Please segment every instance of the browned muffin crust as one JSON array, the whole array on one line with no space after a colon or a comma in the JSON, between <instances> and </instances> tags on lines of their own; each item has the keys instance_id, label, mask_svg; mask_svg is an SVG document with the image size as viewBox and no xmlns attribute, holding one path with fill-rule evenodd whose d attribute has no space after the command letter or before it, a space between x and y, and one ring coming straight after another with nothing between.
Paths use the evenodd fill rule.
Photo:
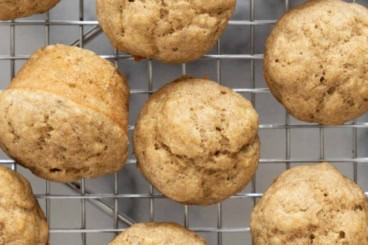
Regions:
<instances>
[{"instance_id":1,"label":"browned muffin crust","mask_svg":"<svg viewBox=\"0 0 368 245\"><path fill-rule=\"evenodd\" d=\"M360 5L338 0L311 0L293 9L284 15L277 23L267 41L264 62L264 73L267 83L276 99L280 101L293 116L300 120L325 124L342 124L358 117L368 111L368 10Z\"/></svg>"},{"instance_id":2,"label":"browned muffin crust","mask_svg":"<svg viewBox=\"0 0 368 245\"><path fill-rule=\"evenodd\" d=\"M242 190L250 180L254 174L258 165L259 155L258 122L258 116L251 103L230 89L208 80L193 78L182 78L163 87L150 97L140 114L134 134L134 146L138 167L144 176L159 190L168 197L178 202L186 204L208 205L219 202Z\"/></svg>"},{"instance_id":3,"label":"browned muffin crust","mask_svg":"<svg viewBox=\"0 0 368 245\"><path fill-rule=\"evenodd\" d=\"M109 245L137 245L135 244L144 245L188 245L186 244L195 245L204 245L206 244L205 240L192 231L188 230L183 227L173 223L142 223L140 224L136 224L131 227L116 237Z\"/></svg>"},{"instance_id":4,"label":"browned muffin crust","mask_svg":"<svg viewBox=\"0 0 368 245\"><path fill-rule=\"evenodd\" d=\"M280 175L266 192L254 209L251 216L251 228L253 244L257 245L302 244L314 244L318 245L335 244L368 245L368 201L362 189L352 181L344 176L334 167L327 163L301 166L292 168Z\"/></svg>"},{"instance_id":5,"label":"browned muffin crust","mask_svg":"<svg viewBox=\"0 0 368 245\"><path fill-rule=\"evenodd\" d=\"M236 0L208 0L204 1L194 0L173 1L169 0L152 0L148 1L142 0L97 0L97 16L102 29L110 40L113 46L136 57L143 57L155 59L167 63L182 63L192 61L198 59L211 49L224 31L231 16L235 8Z\"/></svg>"},{"instance_id":6,"label":"browned muffin crust","mask_svg":"<svg viewBox=\"0 0 368 245\"><path fill-rule=\"evenodd\" d=\"M19 174L5 167L0 166L0 241L0 245L12 245L27 244L48 245L48 226L43 213L37 201L33 195L31 187L27 180Z\"/></svg>"},{"instance_id":7,"label":"browned muffin crust","mask_svg":"<svg viewBox=\"0 0 368 245\"><path fill-rule=\"evenodd\" d=\"M119 170L127 158L128 140L127 136L129 89L125 80L111 63L99 57L92 52L78 48L61 45L52 45L37 51L23 67L6 90L0 94L0 111L3 116L0 119L0 147L10 156L37 175L46 179L62 182L69 182L83 178L90 178L99 176Z\"/></svg>"},{"instance_id":8,"label":"browned muffin crust","mask_svg":"<svg viewBox=\"0 0 368 245\"><path fill-rule=\"evenodd\" d=\"M0 20L10 20L23 17L27 17L33 15L45 12L47 11L56 5L61 0L0 0Z\"/></svg>"}]
</instances>

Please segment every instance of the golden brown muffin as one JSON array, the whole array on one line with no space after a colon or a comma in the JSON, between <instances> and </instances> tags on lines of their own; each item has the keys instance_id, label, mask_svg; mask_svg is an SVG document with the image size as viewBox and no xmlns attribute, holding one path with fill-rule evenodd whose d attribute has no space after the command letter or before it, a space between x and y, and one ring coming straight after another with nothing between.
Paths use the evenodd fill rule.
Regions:
<instances>
[{"instance_id":1,"label":"golden brown muffin","mask_svg":"<svg viewBox=\"0 0 368 245\"><path fill-rule=\"evenodd\" d=\"M97 16L100 24L103 30L110 40L112 45L120 50L131 54L135 56L154 59L168 63L182 63L192 61L198 59L211 49L224 31L231 16L235 8L236 0L205 0L207 1L195 0L174 1L166 0L152 0L148 1L142 0L97 0Z\"/></svg>"},{"instance_id":2,"label":"golden brown muffin","mask_svg":"<svg viewBox=\"0 0 368 245\"><path fill-rule=\"evenodd\" d=\"M48 244L48 226L43 213L37 201L33 195L31 187L27 180L19 174L5 167L0 166L0 245L18 245L25 244L44 245Z\"/></svg>"},{"instance_id":3,"label":"golden brown muffin","mask_svg":"<svg viewBox=\"0 0 368 245\"><path fill-rule=\"evenodd\" d=\"M10 85L0 96L0 146L7 154L39 176L46 179L62 182L70 182L83 177L90 178L103 175L119 170L127 158L128 141L127 130L129 89L125 80L111 63L99 57L92 52L78 48L61 45L52 45L39 50L30 59L16 76Z\"/></svg>"},{"instance_id":4,"label":"golden brown muffin","mask_svg":"<svg viewBox=\"0 0 368 245\"><path fill-rule=\"evenodd\" d=\"M142 223L140 224L136 224L131 227L123 232L112 241L109 245L175 245L205 245L206 243L204 239L203 239L193 232L186 229L176 224L172 223Z\"/></svg>"},{"instance_id":5,"label":"golden brown muffin","mask_svg":"<svg viewBox=\"0 0 368 245\"><path fill-rule=\"evenodd\" d=\"M257 169L259 157L258 116L251 103L230 89L208 80L193 78L183 78L170 83L159 90L147 101L140 114L134 134L134 146L138 167L144 176L159 190L168 197L178 202L186 204L208 205L219 202L242 190L251 179Z\"/></svg>"},{"instance_id":6,"label":"golden brown muffin","mask_svg":"<svg viewBox=\"0 0 368 245\"><path fill-rule=\"evenodd\" d=\"M47 11L56 5L60 0L0 0L0 20L10 20L22 17L26 17L37 14L42 13Z\"/></svg>"},{"instance_id":7,"label":"golden brown muffin","mask_svg":"<svg viewBox=\"0 0 368 245\"><path fill-rule=\"evenodd\" d=\"M283 16L278 22L267 40L264 64L264 75L272 93L286 108L297 119L309 122L317 122L323 124L341 124L354 119L368 111L368 10L363 6L338 0L312 0L293 9Z\"/></svg>"},{"instance_id":8,"label":"golden brown muffin","mask_svg":"<svg viewBox=\"0 0 368 245\"><path fill-rule=\"evenodd\" d=\"M368 244L368 204L367 199L363 191L352 181L345 177L334 167L327 163L295 167L286 171L280 175L266 192L254 209L251 216L251 228L253 244L257 245L314 244L319 245L336 244L364 245Z\"/></svg>"}]
</instances>

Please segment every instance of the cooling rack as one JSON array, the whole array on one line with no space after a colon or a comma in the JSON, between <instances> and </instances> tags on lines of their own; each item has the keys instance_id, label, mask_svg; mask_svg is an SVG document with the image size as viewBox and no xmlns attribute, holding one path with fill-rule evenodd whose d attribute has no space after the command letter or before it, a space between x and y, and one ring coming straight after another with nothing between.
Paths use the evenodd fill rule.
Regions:
<instances>
[{"instance_id":1,"label":"cooling rack","mask_svg":"<svg viewBox=\"0 0 368 245\"><path fill-rule=\"evenodd\" d=\"M328 161L334 164L347 176L359 184L368 193L368 115L363 116L355 121L344 125L324 127L320 125L301 122L294 119L274 100L263 80L262 73L262 63L265 40L276 20L289 8L304 1L284 0L238 0L236 11L226 32L213 50L199 61L193 63L180 65L167 65L148 60L137 63L128 55L113 49L99 27L95 15L95 0L61 0L63 1L48 13L28 18L0 22L0 85L3 90L20 67L37 48L53 43L63 43L90 49L114 63L128 78L131 89L129 132L130 136L134 128L135 121L142 105L148 96L164 84L184 74L207 77L233 89L247 98L253 103L260 115L260 134L262 145L262 153L259 168L255 177L249 185L241 192L220 204L207 207L199 207L180 205L165 198L141 177L134 166L136 162L130 145L130 156L124 168L118 173L93 180L84 180L68 184L53 183L39 179L1 153L0 164L8 166L26 176L31 182L35 193L49 221L51 244L68 244L83 245L106 244L117 234L136 222L159 221L171 221L184 225L207 239L209 245L215 244L222 245L251 244L249 225L250 211L276 176L286 169L298 164ZM358 3L368 6L368 0L362 0Z\"/></svg>"}]
</instances>

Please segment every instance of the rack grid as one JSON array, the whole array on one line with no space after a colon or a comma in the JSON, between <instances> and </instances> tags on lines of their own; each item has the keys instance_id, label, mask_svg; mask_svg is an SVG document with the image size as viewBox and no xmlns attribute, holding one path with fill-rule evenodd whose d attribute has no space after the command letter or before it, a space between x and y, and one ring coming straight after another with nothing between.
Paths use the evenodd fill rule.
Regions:
<instances>
[{"instance_id":1,"label":"rack grid","mask_svg":"<svg viewBox=\"0 0 368 245\"><path fill-rule=\"evenodd\" d=\"M283 109L283 121L261 122L260 131L280 131L283 139L279 144L283 145L284 154L269 157L262 155L259 166L266 169L276 165L282 166L283 170L290 168L293 164L327 161L337 164L342 169L344 173L358 182L359 171L368 172L364 167L368 162L367 140L368 134L368 117L364 116L358 120L344 125L332 126L325 126L300 122L294 119ZM121 210L121 206L129 199L135 199L148 200L148 216L143 221L156 221L156 214L157 202L166 198L149 185L144 193L134 192L134 188L122 193L121 174L115 173L107 177L112 179L111 191L107 192L96 191L86 185L87 180L63 185L73 193L61 194L53 192L53 185L59 185L42 180L42 191L37 191L36 196L40 202L44 201L43 207L48 221L52 220L55 214L52 210L52 202L57 202L61 200L74 200L79 202L80 226L56 227L51 224L50 231L52 244L64 244L53 237L57 234L65 235L74 234L79 236L72 244L100 244L88 236L92 234L110 234L111 238L137 221ZM221 84L228 85L225 81L223 74L223 63L227 61L245 61L248 67L244 73L246 82L232 88L249 99L257 109L258 96L263 95L272 97L264 83L259 87L259 64L263 58L263 54L255 47L260 45L257 36L258 29L266 26L269 30L276 21L276 17L271 19L263 12L260 17L256 12L256 6L261 9L262 3L282 6L284 12L301 1L287 0L238 0L237 13L242 18L230 20L229 27L246 28L248 33L244 38L248 46L248 52L238 53L224 53L221 39L212 52L203 57L202 61L208 61L215 66L213 77ZM31 54L17 54L16 49L17 38L16 31L18 27L43 27L45 35L42 46L50 44L52 35L51 28L59 26L70 28L78 27L78 34L76 40L66 44L82 47L104 35L101 30L96 20L86 20L85 15L85 6L93 4L94 0L69 0L68 7L73 6L78 9L78 19L59 20L50 18L50 13L45 13L38 18L30 18L0 22L0 45L9 41L9 52L0 52L0 61L9 62L10 79L14 77L18 68L16 63L26 61ZM215 206L215 224L211 226L191 226L191 206L182 205L182 224L208 238L210 244L251 244L249 226L233 226L224 224L225 215L223 202ZM318 156L304 157L293 156L293 145L300 143L293 141L293 130L302 130L302 138L308 130L317 130L319 134L314 134L318 147ZM340 154L330 156L326 154L326 131L331 129L347 132L351 143L351 154ZM148 60L139 65L144 66L147 73L145 88L131 88L131 97L138 96L148 96L160 87L154 75L157 65L154 61ZM244 191L230 198L230 200L251 200L252 207L263 194L256 185L265 177L260 172ZM87 224L87 219L93 219L87 209L90 204L111 218L110 225L102 228L90 228ZM121 67L121 62L134 63L133 58L129 55L114 50L111 54L100 54L100 56L113 62L123 73L127 71ZM22 169L18 164L2 155L0 164L9 166L14 170ZM181 64L180 71L181 75L190 74L187 64ZM242 233L247 235L239 238L225 237L226 234ZM136 163L135 159L132 155L128 160L124 169ZM360 183L368 196L368 182ZM134 121L131 121L129 128L130 134L134 129ZM165 69L178 69L168 64ZM368 0L358 2L367 6ZM249 218L250 208L244 216ZM268 143L264 147L272 147ZM170 209L166 215L170 217ZM272 179L267 181L268 185ZM235 34L236 38L241 38Z\"/></svg>"}]
</instances>

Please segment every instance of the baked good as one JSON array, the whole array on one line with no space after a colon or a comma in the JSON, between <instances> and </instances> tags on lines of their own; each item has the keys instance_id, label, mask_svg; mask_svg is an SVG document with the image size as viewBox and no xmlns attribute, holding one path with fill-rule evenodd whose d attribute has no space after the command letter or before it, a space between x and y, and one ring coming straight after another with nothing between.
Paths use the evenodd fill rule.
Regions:
<instances>
[{"instance_id":1,"label":"baked good","mask_svg":"<svg viewBox=\"0 0 368 245\"><path fill-rule=\"evenodd\" d=\"M206 244L205 240L200 237L193 232L186 229L176 224L172 223L142 223L138 224L135 224L115 238L109 245L137 245L135 244L146 245L185 245L189 244L194 245L204 245Z\"/></svg>"},{"instance_id":2,"label":"baked good","mask_svg":"<svg viewBox=\"0 0 368 245\"><path fill-rule=\"evenodd\" d=\"M341 124L354 119L368 111L368 48L368 10L363 6L338 0L311 0L293 9L284 15L277 23L267 41L264 62L264 76L273 95L284 105L291 115L302 121L315 122L328 125Z\"/></svg>"},{"instance_id":3,"label":"baked good","mask_svg":"<svg viewBox=\"0 0 368 245\"><path fill-rule=\"evenodd\" d=\"M27 180L19 174L5 167L0 166L0 228L0 245L14 245L27 244L48 245L48 226L43 213L37 201L33 195L31 187Z\"/></svg>"},{"instance_id":4,"label":"baked good","mask_svg":"<svg viewBox=\"0 0 368 245\"><path fill-rule=\"evenodd\" d=\"M0 20L10 20L22 17L26 17L37 14L42 13L47 11L56 5L61 0L10 0L12 1L6 0L0 0Z\"/></svg>"},{"instance_id":5,"label":"baked good","mask_svg":"<svg viewBox=\"0 0 368 245\"><path fill-rule=\"evenodd\" d=\"M128 142L127 131L129 89L125 80L111 63L99 57L92 52L78 48L61 45L51 45L37 51L23 67L6 90L0 96L0 146L8 155L40 177L50 180L61 182L67 182L104 175L118 170L122 167L127 157Z\"/></svg>"},{"instance_id":6,"label":"baked good","mask_svg":"<svg viewBox=\"0 0 368 245\"><path fill-rule=\"evenodd\" d=\"M157 0L150 1L142 0L97 0L97 17L102 28L114 47L120 50L139 57L150 58L168 63L182 63L192 61L198 59L211 49L224 31L231 16L235 8L236 0L210 0L206 1L192 0L179 1Z\"/></svg>"},{"instance_id":7,"label":"baked good","mask_svg":"<svg viewBox=\"0 0 368 245\"><path fill-rule=\"evenodd\" d=\"M196 78L184 77L165 86L152 95L145 104L138 119L134 133L134 149L137 159L138 168L147 179L160 191L166 196L178 202L185 204L207 205L219 202L242 190L251 179L257 169L259 157L258 116L251 103L230 89L208 80Z\"/></svg>"},{"instance_id":8,"label":"baked good","mask_svg":"<svg viewBox=\"0 0 368 245\"><path fill-rule=\"evenodd\" d=\"M287 244L339 244L364 245L368 244L368 204L367 199L363 191L352 181L345 177L334 167L327 163L322 163L315 165L308 165L291 168L280 175L266 192L254 209L251 215L251 229L253 244L257 245L268 244L266 245Z\"/></svg>"}]
</instances>

